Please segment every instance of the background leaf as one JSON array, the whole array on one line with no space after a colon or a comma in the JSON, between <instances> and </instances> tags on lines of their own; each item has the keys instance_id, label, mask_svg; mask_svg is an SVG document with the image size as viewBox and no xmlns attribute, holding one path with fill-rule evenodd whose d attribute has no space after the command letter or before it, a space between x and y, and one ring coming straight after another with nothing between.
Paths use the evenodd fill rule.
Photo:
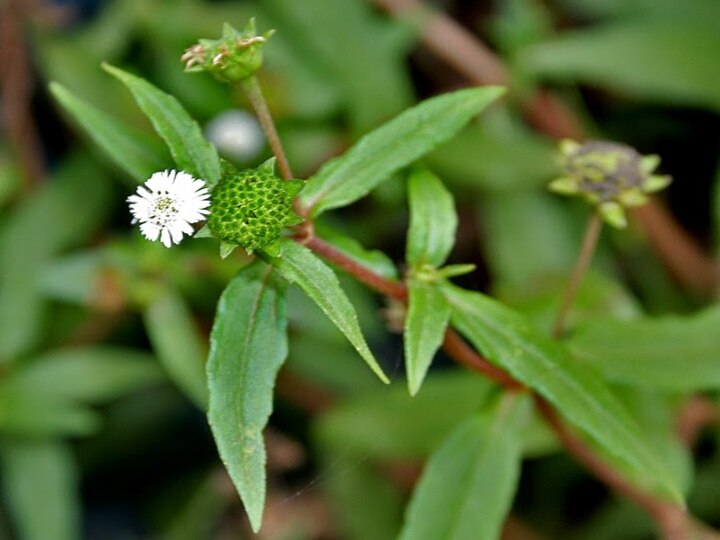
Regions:
<instances>
[{"instance_id":1,"label":"background leaf","mask_svg":"<svg viewBox=\"0 0 720 540\"><path fill-rule=\"evenodd\" d=\"M207 390L205 370L206 347L202 342L188 306L180 295L169 287L162 287L144 309L144 319L147 331L158 358L172 379L194 402L198 407L205 409L207 405Z\"/></svg>"},{"instance_id":2,"label":"background leaf","mask_svg":"<svg viewBox=\"0 0 720 540\"><path fill-rule=\"evenodd\" d=\"M272 269L260 262L256 262L241 270L228 285L220 299L211 336L211 345L207 368L209 395L208 419L221 457L242 500L254 531L260 529L265 500L266 482L265 468L266 456L262 432L272 411L273 393L276 375L287 355L287 343L284 298L284 285L274 277Z\"/></svg>"},{"instance_id":3,"label":"background leaf","mask_svg":"<svg viewBox=\"0 0 720 540\"><path fill-rule=\"evenodd\" d=\"M205 140L199 126L188 114L176 98L162 91L143 79L107 64L103 64L104 69L124 83L132 93L139 106L151 121L156 130L166 143L178 167L211 185L216 183L220 177L220 164L215 148Z\"/></svg>"},{"instance_id":4,"label":"background leaf","mask_svg":"<svg viewBox=\"0 0 720 540\"><path fill-rule=\"evenodd\" d=\"M403 337L408 386L411 395L415 395L419 390L434 356L441 344L450 318L450 306L443 294L434 284L411 278L408 283L408 304Z\"/></svg>"},{"instance_id":5,"label":"background leaf","mask_svg":"<svg viewBox=\"0 0 720 540\"><path fill-rule=\"evenodd\" d=\"M40 440L34 441L5 439L0 447L3 469L2 477L5 496L20 538L24 540L75 540L81 537L80 518L80 503L77 491L77 481L74 461L68 448L60 442Z\"/></svg>"},{"instance_id":6,"label":"background leaf","mask_svg":"<svg viewBox=\"0 0 720 540\"><path fill-rule=\"evenodd\" d=\"M716 19L688 20L674 18L670 20L639 19L619 22L576 32L569 32L553 41L532 46L523 53L524 67L539 75L559 80L588 82L620 90L641 99L701 106L720 112L720 77L713 57L706 52L720 48L720 26Z\"/></svg>"},{"instance_id":7,"label":"background leaf","mask_svg":"<svg viewBox=\"0 0 720 540\"><path fill-rule=\"evenodd\" d=\"M323 311L336 326L347 338L377 376L384 382L390 382L368 347L359 325L356 312L353 306L342 289L334 272L309 250L297 243L286 239L282 239L282 256L270 259L271 264L289 281L299 286Z\"/></svg>"},{"instance_id":8,"label":"background leaf","mask_svg":"<svg viewBox=\"0 0 720 540\"><path fill-rule=\"evenodd\" d=\"M437 267L444 263L454 244L457 225L457 217L452 196L437 177L430 170L422 169L411 174L408 181L408 193L410 213L406 255L406 260L411 267L416 268L424 264Z\"/></svg>"},{"instance_id":9,"label":"background leaf","mask_svg":"<svg viewBox=\"0 0 720 540\"><path fill-rule=\"evenodd\" d=\"M78 124L112 161L131 176L137 183L142 183L155 172L167 168L169 160L162 148L156 141L139 131L132 129L82 100L60 84L53 82L50 86L50 90L56 99Z\"/></svg>"},{"instance_id":10,"label":"background leaf","mask_svg":"<svg viewBox=\"0 0 720 540\"><path fill-rule=\"evenodd\" d=\"M720 370L718 366L717 352L720 348L720 308L712 307L690 317L670 316L632 320L596 319L581 326L570 338L569 345L579 359L593 366L608 380L676 392L715 389L720 388Z\"/></svg>"},{"instance_id":11,"label":"background leaf","mask_svg":"<svg viewBox=\"0 0 720 540\"><path fill-rule=\"evenodd\" d=\"M362 197L396 171L409 164L454 135L473 117L501 95L502 89L494 86L461 90L432 98L402 113L387 123L361 138L353 147L344 154L327 162L308 182L299 197L305 207L311 209L315 216L330 209L348 205Z\"/></svg>"},{"instance_id":12,"label":"background leaf","mask_svg":"<svg viewBox=\"0 0 720 540\"><path fill-rule=\"evenodd\" d=\"M555 405L564 417L591 437L615 461L631 472L637 481L675 501L682 501L682 496L671 474L639 434L639 429L622 405L596 375L586 368L581 368L562 345L534 328L519 314L484 295L448 286L445 292L453 308L452 322L487 359L499 365L520 381L533 388Z\"/></svg>"},{"instance_id":13,"label":"background leaf","mask_svg":"<svg viewBox=\"0 0 720 540\"><path fill-rule=\"evenodd\" d=\"M443 443L430 459L414 492L406 513L406 522L399 540L494 540L499 537L502 525L511 505L520 471L522 430L527 419L530 402L527 396L506 394L489 410L480 417L472 417L461 424Z\"/></svg>"}]
</instances>

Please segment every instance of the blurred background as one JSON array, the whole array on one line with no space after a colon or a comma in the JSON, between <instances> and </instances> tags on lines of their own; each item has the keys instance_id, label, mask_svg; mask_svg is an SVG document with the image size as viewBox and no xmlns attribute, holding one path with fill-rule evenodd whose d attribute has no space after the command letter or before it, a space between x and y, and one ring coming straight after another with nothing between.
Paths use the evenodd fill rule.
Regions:
<instances>
[{"instance_id":1,"label":"blurred background","mask_svg":"<svg viewBox=\"0 0 720 540\"><path fill-rule=\"evenodd\" d=\"M200 37L217 37L226 21L239 28L255 16L260 31L275 28L260 79L295 172L303 179L362 135L423 98L476 83L437 49L414 0L236 0L126 0L72 1L4 0L0 5L0 73L2 117L0 167L0 538L35 539L251 538L241 505L219 462L204 416L204 360L216 301L228 279L249 259L239 253L222 262L210 240L189 241L172 250L144 241L132 225L125 200L137 183L101 152L53 99L47 84L53 80L106 115L123 120L156 159L159 169L172 166L169 156L125 88L99 67L105 61L141 75L180 100L224 156L242 166L256 166L271 155L242 93L199 74L184 74L180 54ZM557 173L553 132L563 131L548 102L529 115L527 106L541 88L552 88L555 102L590 136L620 141L662 157L661 172L675 178L662 203L699 250L714 254L718 237L716 186L720 146L720 3L715 0L444 0L424 4L491 49L504 65L510 96L425 160L455 194L461 225L450 263L476 263L477 271L461 279L463 285L492 293L548 328L579 244L588 210L582 203L551 196L544 187ZM261 539L392 539L400 528L404 506L424 460L448 432L496 390L492 385L439 357L420 395L409 399L402 378L402 342L383 321L395 307L344 278L372 347L399 383L384 390L318 309L294 290L290 297L291 350L278 382L275 409L268 432L269 499ZM652 528L640 511L616 499L561 452L539 423L528 450L517 499L504 533L506 539L651 539ZM606 231L592 270L581 289L572 325L602 314L628 319L644 314L690 313L712 302L703 273L689 286L662 262L641 226L622 234ZM407 219L403 180L384 183L370 198L325 218L325 226L347 234L402 265ZM720 430L703 429L690 449L662 439L689 487L692 512L720 527ZM634 407L666 432L681 397L633 394ZM436 27L434 38L453 47L447 27Z\"/></svg>"}]
</instances>

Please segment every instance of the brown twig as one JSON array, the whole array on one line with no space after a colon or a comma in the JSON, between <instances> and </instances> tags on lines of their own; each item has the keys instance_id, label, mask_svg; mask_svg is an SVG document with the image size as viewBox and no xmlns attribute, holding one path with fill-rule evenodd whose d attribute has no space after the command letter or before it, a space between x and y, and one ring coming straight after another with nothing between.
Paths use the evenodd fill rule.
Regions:
<instances>
[{"instance_id":1,"label":"brown twig","mask_svg":"<svg viewBox=\"0 0 720 540\"><path fill-rule=\"evenodd\" d=\"M370 0L376 5L412 25L418 32L424 45L453 67L474 85L501 84L507 86L511 83L509 74L501 60L476 37L444 13L430 9L421 0ZM714 261L708 257L657 200L652 199L634 215L647 234L650 243L666 266L670 268L677 280L690 289L706 294L714 292L718 280L717 269ZM542 90L521 104L530 124L540 131L553 138L570 138L581 141L585 136L584 129L575 115L547 90Z\"/></svg>"},{"instance_id":2,"label":"brown twig","mask_svg":"<svg viewBox=\"0 0 720 540\"><path fill-rule=\"evenodd\" d=\"M677 433L680 440L688 447L692 447L695 443L702 429L709 425L716 424L720 424L720 407L708 398L701 395L697 395L689 398L687 402L683 405L679 413L677 421Z\"/></svg>"},{"instance_id":3,"label":"brown twig","mask_svg":"<svg viewBox=\"0 0 720 540\"><path fill-rule=\"evenodd\" d=\"M44 176L43 157L40 140L31 110L31 99L33 88L33 79L29 61L29 56L22 29L22 3L17 0L6 0L0 6L0 83L2 90L0 109L4 126L13 152L17 158L25 190L30 190L39 184Z\"/></svg>"}]
</instances>

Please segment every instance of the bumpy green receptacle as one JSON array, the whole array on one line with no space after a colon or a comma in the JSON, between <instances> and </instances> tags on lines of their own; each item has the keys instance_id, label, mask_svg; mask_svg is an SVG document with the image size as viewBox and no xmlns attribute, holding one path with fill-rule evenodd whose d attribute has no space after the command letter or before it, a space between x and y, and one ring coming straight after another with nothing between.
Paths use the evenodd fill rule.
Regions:
<instances>
[{"instance_id":1,"label":"bumpy green receptacle","mask_svg":"<svg viewBox=\"0 0 720 540\"><path fill-rule=\"evenodd\" d=\"M250 253L261 249L271 252L282 231L286 227L300 223L302 219L292 212L292 201L303 186L303 181L285 181L277 177L274 172L274 158L257 168L240 171L228 164L224 164L222 178L212 191L210 213L206 224L211 233L225 244L238 245Z\"/></svg>"}]
</instances>

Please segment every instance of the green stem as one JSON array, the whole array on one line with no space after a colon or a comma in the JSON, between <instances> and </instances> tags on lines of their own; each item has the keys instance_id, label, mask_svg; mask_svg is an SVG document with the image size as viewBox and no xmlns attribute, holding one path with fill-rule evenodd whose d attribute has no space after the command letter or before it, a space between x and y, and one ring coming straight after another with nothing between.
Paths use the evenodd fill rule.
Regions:
<instances>
[{"instance_id":1,"label":"green stem","mask_svg":"<svg viewBox=\"0 0 720 540\"><path fill-rule=\"evenodd\" d=\"M258 81L256 77L253 76L241 82L242 87L246 94L256 114L266 136L274 156L276 157L278 169L282 178L286 180L290 180L294 177L279 137L272 117Z\"/></svg>"},{"instance_id":2,"label":"green stem","mask_svg":"<svg viewBox=\"0 0 720 540\"><path fill-rule=\"evenodd\" d=\"M570 278L563 302L557 314L552 332L553 337L557 338L561 337L564 332L566 320L580 284L585 273L592 259L592 256L595 250L602 226L602 218L598 212L593 212L588 222L582 244L581 250Z\"/></svg>"}]
</instances>

